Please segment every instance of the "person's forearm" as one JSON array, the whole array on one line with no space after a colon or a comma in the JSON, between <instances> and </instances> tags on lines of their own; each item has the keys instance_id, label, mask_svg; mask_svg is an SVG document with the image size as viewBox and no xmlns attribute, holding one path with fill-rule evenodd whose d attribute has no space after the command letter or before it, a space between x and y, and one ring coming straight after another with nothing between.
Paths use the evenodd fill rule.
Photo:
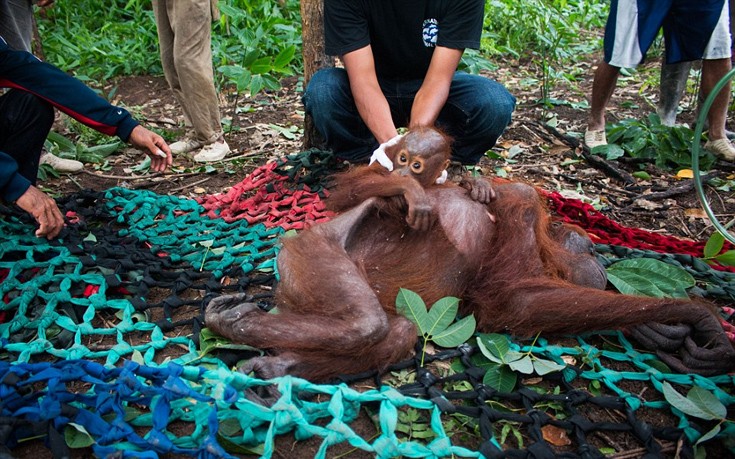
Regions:
<instances>
[{"instance_id":1,"label":"person's forearm","mask_svg":"<svg viewBox=\"0 0 735 459\"><path fill-rule=\"evenodd\" d=\"M448 98L453 77L462 54L463 50L437 47L434 52L427 74L414 100L409 125L409 129L420 126L433 126Z\"/></svg>"},{"instance_id":2,"label":"person's forearm","mask_svg":"<svg viewBox=\"0 0 735 459\"><path fill-rule=\"evenodd\" d=\"M397 135L397 131L393 122L389 105L380 87L375 70L371 46L364 47L346 54L342 57L348 76L353 97L360 116L377 140L381 144Z\"/></svg>"},{"instance_id":3,"label":"person's forearm","mask_svg":"<svg viewBox=\"0 0 735 459\"><path fill-rule=\"evenodd\" d=\"M353 93L358 112L370 131L371 131L380 145L398 134L393 121L388 103L379 87L377 89L373 87L355 91L353 88Z\"/></svg>"},{"instance_id":4,"label":"person's forearm","mask_svg":"<svg viewBox=\"0 0 735 459\"><path fill-rule=\"evenodd\" d=\"M421 89L418 91L412 106L409 129L422 126L433 126L447 100L448 94L448 87L433 88L423 85Z\"/></svg>"}]
</instances>

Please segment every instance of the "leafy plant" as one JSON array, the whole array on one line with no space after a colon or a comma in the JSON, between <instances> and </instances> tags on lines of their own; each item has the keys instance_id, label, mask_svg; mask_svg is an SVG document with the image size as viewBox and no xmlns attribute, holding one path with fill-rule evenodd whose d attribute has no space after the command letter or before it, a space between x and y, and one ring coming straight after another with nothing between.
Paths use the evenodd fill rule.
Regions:
<instances>
[{"instance_id":1,"label":"leafy plant","mask_svg":"<svg viewBox=\"0 0 735 459\"><path fill-rule=\"evenodd\" d=\"M301 47L301 37L298 2L276 2L234 0L226 3L220 1L220 9L223 14L219 25L220 35L214 62L221 62L217 69L241 92L248 91L252 97L264 89L277 90L281 88L279 78L301 71L300 59L295 59Z\"/></svg>"},{"instance_id":2,"label":"leafy plant","mask_svg":"<svg viewBox=\"0 0 735 459\"><path fill-rule=\"evenodd\" d=\"M619 261L607 268L608 280L622 293L626 294L648 296L660 298L666 297L683 298L688 298L686 289L695 286L695 279L683 269L654 259L646 258L639 258Z\"/></svg>"},{"instance_id":3,"label":"leafy plant","mask_svg":"<svg viewBox=\"0 0 735 459\"><path fill-rule=\"evenodd\" d=\"M85 81L96 82L99 87L114 76L162 74L158 49L158 37L150 0L111 0L101 9L97 0L57 0L53 7L45 10L43 15L38 15L38 25L47 60L55 65ZM278 88L277 78L301 72L301 28L299 2L294 0L275 2L263 0L221 0L219 4L222 14L220 22L214 25L212 36L213 59L216 67L237 66L250 72L250 82L246 85L253 95L265 88ZM243 79L243 75L225 75L226 79Z\"/></svg>"},{"instance_id":4,"label":"leafy plant","mask_svg":"<svg viewBox=\"0 0 735 459\"><path fill-rule=\"evenodd\" d=\"M626 154L631 158L648 159L654 162L658 167L671 168L691 167L691 147L694 140L694 131L686 126L677 126L671 127L662 125L657 114L653 113L643 120L631 119L623 120L607 128L608 145L594 147L590 152L612 160L616 159ZM702 169L710 169L714 163L716 157L707 151L701 149L700 156L700 165Z\"/></svg>"},{"instance_id":5,"label":"leafy plant","mask_svg":"<svg viewBox=\"0 0 735 459\"><path fill-rule=\"evenodd\" d=\"M38 25L47 61L65 70L72 72L80 79L102 82L117 75L160 73L161 69L158 54L158 42L155 22L149 0L113 0L106 2L101 9L99 0L57 0L52 8L45 9L43 15L38 15Z\"/></svg>"},{"instance_id":6,"label":"leafy plant","mask_svg":"<svg viewBox=\"0 0 735 459\"><path fill-rule=\"evenodd\" d=\"M573 84L579 74L587 73L587 69L580 65L579 56L601 49L599 34L595 35L592 31L603 26L608 14L608 5L604 2L591 2L584 0L528 0L521 2L510 0L488 0L486 3L482 42L482 51L490 58L497 56L507 60L508 56L518 57L529 57L532 63L540 68L542 76L541 92L541 100L545 102L550 99L550 93L553 86L559 79Z\"/></svg>"},{"instance_id":7,"label":"leafy plant","mask_svg":"<svg viewBox=\"0 0 735 459\"><path fill-rule=\"evenodd\" d=\"M424 302L415 292L401 288L396 299L396 308L398 313L404 315L416 325L418 335L423 338L421 365L423 365L428 342L431 341L440 346L450 348L455 347L467 341L475 333L476 323L473 315L467 316L455 322L458 311L459 299L454 297L446 297L439 300L428 311Z\"/></svg>"},{"instance_id":8,"label":"leafy plant","mask_svg":"<svg viewBox=\"0 0 735 459\"><path fill-rule=\"evenodd\" d=\"M482 55L479 51L471 49L466 49L463 54L457 69L465 71L471 74L479 74L481 70L492 71L497 70L498 66Z\"/></svg>"},{"instance_id":9,"label":"leafy plant","mask_svg":"<svg viewBox=\"0 0 735 459\"><path fill-rule=\"evenodd\" d=\"M708 240L703 250L704 260L711 264L715 262L728 266L735 266L735 250L729 250L721 254L721 252L724 246L725 238L719 231L715 231Z\"/></svg>"},{"instance_id":10,"label":"leafy plant","mask_svg":"<svg viewBox=\"0 0 735 459\"><path fill-rule=\"evenodd\" d=\"M109 156L122 148L123 144L120 140L93 146L89 146L81 142L75 143L55 131L51 131L47 137L45 143L45 147L48 152L63 158L74 159L87 163L101 163Z\"/></svg>"},{"instance_id":11,"label":"leafy plant","mask_svg":"<svg viewBox=\"0 0 735 459\"><path fill-rule=\"evenodd\" d=\"M506 335L498 334L480 334L477 338L477 343L481 352L490 362L486 373L483 379L483 383L501 392L511 392L516 385L518 373L529 374L535 373L542 376L550 372L562 370L565 366L552 361L537 357L530 352L520 352L511 349L511 341Z\"/></svg>"},{"instance_id":12,"label":"leafy plant","mask_svg":"<svg viewBox=\"0 0 735 459\"><path fill-rule=\"evenodd\" d=\"M398 421L396 425L396 431L400 432L408 436L409 439L431 439L437 436L436 434L432 429L428 420L423 418L419 410L410 407L406 409L398 412Z\"/></svg>"}]
</instances>

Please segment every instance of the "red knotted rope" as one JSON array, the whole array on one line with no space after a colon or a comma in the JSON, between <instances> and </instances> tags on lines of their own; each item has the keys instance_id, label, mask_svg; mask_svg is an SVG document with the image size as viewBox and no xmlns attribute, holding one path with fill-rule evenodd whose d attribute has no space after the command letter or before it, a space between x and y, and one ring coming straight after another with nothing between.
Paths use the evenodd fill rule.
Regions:
<instances>
[{"instance_id":1,"label":"red knotted rope","mask_svg":"<svg viewBox=\"0 0 735 459\"><path fill-rule=\"evenodd\" d=\"M204 196L197 200L206 210L205 215L211 218L221 218L228 222L244 219L250 224L262 223L269 228L279 226L286 230L301 229L311 224L328 220L333 214L327 210L321 197L305 185L300 189L293 189L288 186L289 176L279 174L274 171L279 164L275 162L270 162L258 168L242 181L234 186L227 193Z\"/></svg>"}]
</instances>

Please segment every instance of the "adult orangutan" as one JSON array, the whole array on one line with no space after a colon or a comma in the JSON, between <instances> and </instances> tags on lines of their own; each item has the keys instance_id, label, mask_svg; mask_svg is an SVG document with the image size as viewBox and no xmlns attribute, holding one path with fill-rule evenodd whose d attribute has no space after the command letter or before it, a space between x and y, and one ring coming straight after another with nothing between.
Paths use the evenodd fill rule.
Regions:
<instances>
[{"instance_id":1,"label":"adult orangutan","mask_svg":"<svg viewBox=\"0 0 735 459\"><path fill-rule=\"evenodd\" d=\"M415 291L428 305L448 295L461 298L461 312L475 314L479 330L507 332L525 337L537 334L567 334L630 327L643 345L658 350L663 359L677 371L710 374L728 371L735 365L735 352L710 308L698 302L628 296L603 290L606 284L605 271L592 254L592 244L584 231L576 227L551 223L543 202L533 186L512 182L491 188L484 180L467 181L461 185L435 183L445 168L450 149L448 139L433 129L413 130L384 151L388 157L335 177L337 186L329 201L340 214L328 222L317 225L285 240L277 261L281 278L276 295L279 314L267 314L241 294L215 298L207 308L205 319L208 327L234 341L269 350L272 354L250 360L244 371L254 370L265 379L287 373L317 380L374 369L381 370L412 353L417 337L415 326L395 311L395 300L400 287Z\"/></svg>"}]
</instances>

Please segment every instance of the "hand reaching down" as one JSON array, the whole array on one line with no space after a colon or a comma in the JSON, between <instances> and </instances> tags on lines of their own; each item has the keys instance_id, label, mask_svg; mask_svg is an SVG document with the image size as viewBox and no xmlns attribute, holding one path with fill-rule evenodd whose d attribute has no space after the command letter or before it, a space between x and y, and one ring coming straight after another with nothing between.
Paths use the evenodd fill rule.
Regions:
<instances>
[{"instance_id":1,"label":"hand reaching down","mask_svg":"<svg viewBox=\"0 0 735 459\"><path fill-rule=\"evenodd\" d=\"M15 202L19 207L32 215L35 220L39 223L39 227L34 234L38 237L45 237L50 240L58 235L64 225L64 221L61 212L53 199L34 186L30 186L26 192Z\"/></svg>"}]
</instances>

